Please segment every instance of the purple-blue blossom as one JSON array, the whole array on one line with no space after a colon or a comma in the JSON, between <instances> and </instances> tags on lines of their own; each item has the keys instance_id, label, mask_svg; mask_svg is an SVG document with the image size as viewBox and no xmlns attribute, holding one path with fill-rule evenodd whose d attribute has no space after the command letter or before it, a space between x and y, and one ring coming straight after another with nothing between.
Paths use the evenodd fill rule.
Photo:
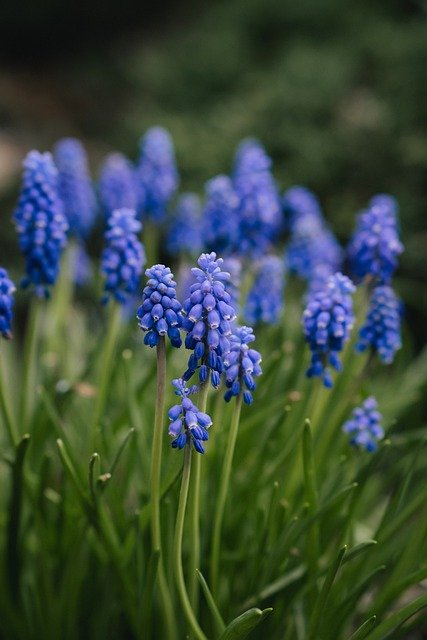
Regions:
<instances>
[{"instance_id":1,"label":"purple-blue blossom","mask_svg":"<svg viewBox=\"0 0 427 640\"><path fill-rule=\"evenodd\" d=\"M169 203L177 190L179 182L179 178L172 139L167 130L161 127L151 127L140 141L140 156L137 168L137 174L142 196L144 217L149 218L158 223L164 220Z\"/></svg>"},{"instance_id":2,"label":"purple-blue blossom","mask_svg":"<svg viewBox=\"0 0 427 640\"><path fill-rule=\"evenodd\" d=\"M208 251L213 251L223 254L227 254L233 251L237 247L239 231L239 220L238 215L239 199L234 189L231 179L225 175L218 175L207 182L205 186L205 201L202 218L202 233L204 245Z\"/></svg>"},{"instance_id":3,"label":"purple-blue blossom","mask_svg":"<svg viewBox=\"0 0 427 640\"><path fill-rule=\"evenodd\" d=\"M99 196L105 215L107 219L116 210L124 208L138 211L140 204L140 199L134 165L123 154L116 152L108 155L105 160L101 168L99 182Z\"/></svg>"},{"instance_id":4,"label":"purple-blue blossom","mask_svg":"<svg viewBox=\"0 0 427 640\"><path fill-rule=\"evenodd\" d=\"M371 295L370 305L366 320L359 333L359 340L356 346L357 350L363 352L369 349L378 354L379 359L386 364L392 363L397 350L401 348L401 323L400 302L393 290L389 285L383 285L374 288Z\"/></svg>"},{"instance_id":5,"label":"purple-blue blossom","mask_svg":"<svg viewBox=\"0 0 427 640\"><path fill-rule=\"evenodd\" d=\"M328 365L332 366L336 371L340 371L342 366L339 355L350 336L354 321L352 296L355 287L349 278L339 272L329 277L327 284L324 289L313 293L310 297L302 319L304 334L311 351L311 363L306 373L308 377L318 376L322 378L324 385L329 388L334 386Z\"/></svg>"},{"instance_id":6,"label":"purple-blue blossom","mask_svg":"<svg viewBox=\"0 0 427 640\"><path fill-rule=\"evenodd\" d=\"M323 224L323 216L318 198L308 189L303 186L293 186L284 193L282 202L283 204L283 209L290 231L292 232L295 224L300 218L308 215L319 219Z\"/></svg>"},{"instance_id":7,"label":"purple-blue blossom","mask_svg":"<svg viewBox=\"0 0 427 640\"><path fill-rule=\"evenodd\" d=\"M0 335L5 339L12 339L12 331L11 327L13 316L14 294L16 289L14 283L10 278L6 269L0 267Z\"/></svg>"},{"instance_id":8,"label":"purple-blue blossom","mask_svg":"<svg viewBox=\"0 0 427 640\"><path fill-rule=\"evenodd\" d=\"M101 256L101 272L105 278L105 293L104 301L106 302L111 294L120 304L125 304L128 298L136 293L140 282L140 278L145 262L145 254L143 246L137 237L142 225L136 218L135 210L122 208L113 212L108 221L105 236L106 245Z\"/></svg>"},{"instance_id":9,"label":"purple-blue blossom","mask_svg":"<svg viewBox=\"0 0 427 640\"><path fill-rule=\"evenodd\" d=\"M172 216L172 221L169 229L167 241L167 250L172 255L181 255L185 253L192 255L198 255L202 248L201 219L201 205L199 197L194 193L184 193L179 197L176 207Z\"/></svg>"},{"instance_id":10,"label":"purple-blue blossom","mask_svg":"<svg viewBox=\"0 0 427 640\"><path fill-rule=\"evenodd\" d=\"M384 438L384 431L381 425L382 416L378 409L377 400L373 397L369 397L364 402L361 407L355 408L350 419L344 424L342 428L344 432L350 435L350 444L364 449L369 452L373 452L377 450L378 446L378 441Z\"/></svg>"},{"instance_id":11,"label":"purple-blue blossom","mask_svg":"<svg viewBox=\"0 0 427 640\"><path fill-rule=\"evenodd\" d=\"M190 295L183 304L183 311L185 316L183 320L183 328L187 333L185 341L186 348L193 351L188 362L188 368L182 377L188 381L199 368L199 381L204 384L209 378L209 372L212 385L216 388L220 385L220 377L223 370L222 358L229 351L230 345L228 337L231 333L231 322L236 318L236 313L231 303L231 298L225 287L230 277L229 273L222 271L223 260L213 252L209 254L202 254L198 260L199 267L191 269L195 281L190 290Z\"/></svg>"},{"instance_id":12,"label":"purple-blue blossom","mask_svg":"<svg viewBox=\"0 0 427 640\"><path fill-rule=\"evenodd\" d=\"M53 161L52 155L48 152L30 151L26 157L23 164L24 169L22 186L18 202L13 217L15 225L19 238L19 246L26 259L26 275L22 281L22 287L33 286L35 293L38 297L49 297L49 287L55 283L59 272L60 258L67 241L68 224L64 214L62 202L58 194L58 172Z\"/></svg>"},{"instance_id":13,"label":"purple-blue blossom","mask_svg":"<svg viewBox=\"0 0 427 640\"><path fill-rule=\"evenodd\" d=\"M283 261L276 256L271 255L267 255L257 263L254 282L247 298L243 314L246 320L252 324L256 324L261 322L269 324L276 324L278 321L283 308L284 302L283 294L284 286L285 267Z\"/></svg>"},{"instance_id":14,"label":"purple-blue blossom","mask_svg":"<svg viewBox=\"0 0 427 640\"><path fill-rule=\"evenodd\" d=\"M144 343L152 348L159 343L160 338L168 336L173 347L179 348L182 343L180 335L180 329L182 320L181 313L182 306L176 297L176 283L170 268L158 263L145 271L148 281L142 293L142 303L137 312L137 316L140 328L145 332Z\"/></svg>"},{"instance_id":15,"label":"purple-blue blossom","mask_svg":"<svg viewBox=\"0 0 427 640\"><path fill-rule=\"evenodd\" d=\"M189 396L199 391L197 386L186 387L186 382L182 379L174 379L172 383L175 389L174 394L180 397L180 404L175 404L169 409L168 416L170 421L169 428L169 435L174 438L171 444L173 448L183 449L186 444L193 445L196 451L201 454L205 452L203 442L207 441L209 437L207 429L212 425L212 421L209 415L200 411L196 405L190 400Z\"/></svg>"},{"instance_id":16,"label":"purple-blue blossom","mask_svg":"<svg viewBox=\"0 0 427 640\"><path fill-rule=\"evenodd\" d=\"M261 365L261 356L259 352L249 347L249 344L255 340L255 336L252 328L244 326L240 327L235 327L230 338L230 350L224 358L224 364L225 378L227 390L223 398L228 402L235 396L239 396L242 392L244 402L249 405L253 402L252 392L256 389L256 384L254 378L262 374Z\"/></svg>"}]
</instances>

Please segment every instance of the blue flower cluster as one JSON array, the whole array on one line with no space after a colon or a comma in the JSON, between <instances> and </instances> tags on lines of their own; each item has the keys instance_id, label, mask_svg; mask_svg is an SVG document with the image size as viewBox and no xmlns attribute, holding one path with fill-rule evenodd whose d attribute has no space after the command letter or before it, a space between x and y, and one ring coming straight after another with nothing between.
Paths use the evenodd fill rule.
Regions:
<instances>
[{"instance_id":1,"label":"blue flower cluster","mask_svg":"<svg viewBox=\"0 0 427 640\"><path fill-rule=\"evenodd\" d=\"M204 244L208 251L213 251L228 254L237 246L238 232L238 215L239 199L234 189L231 179L225 175L218 175L207 182L205 186L205 201L202 218L203 222L202 235Z\"/></svg>"},{"instance_id":2,"label":"blue flower cluster","mask_svg":"<svg viewBox=\"0 0 427 640\"><path fill-rule=\"evenodd\" d=\"M369 204L367 209L359 214L355 231L350 241L348 252L349 259L352 271L359 280L363 280L367 276L381 284L386 284L390 281L397 266L397 259L404 249L399 239L397 224L397 205L395 200L389 196L383 194L373 198Z\"/></svg>"},{"instance_id":3,"label":"blue flower cluster","mask_svg":"<svg viewBox=\"0 0 427 640\"><path fill-rule=\"evenodd\" d=\"M343 431L351 436L350 442L351 444L364 449L369 452L373 452L377 450L379 440L383 439L384 435L384 431L381 425L382 415L377 409L377 400L373 397L368 397L361 406L353 410L351 419L346 422L343 426Z\"/></svg>"},{"instance_id":4,"label":"blue flower cluster","mask_svg":"<svg viewBox=\"0 0 427 640\"><path fill-rule=\"evenodd\" d=\"M285 215L291 233L294 229L294 225L302 215L304 217L309 215L322 221L323 217L319 201L315 195L308 189L302 186L293 186L284 193L282 202Z\"/></svg>"},{"instance_id":5,"label":"blue flower cluster","mask_svg":"<svg viewBox=\"0 0 427 640\"><path fill-rule=\"evenodd\" d=\"M199 198L195 193L184 193L179 197L168 234L167 245L168 252L172 255L178 255L183 253L194 254L199 254L202 248L201 225L201 206Z\"/></svg>"},{"instance_id":6,"label":"blue flower cluster","mask_svg":"<svg viewBox=\"0 0 427 640\"><path fill-rule=\"evenodd\" d=\"M244 326L234 328L230 340L230 350L224 358L225 377L227 389L224 398L228 403L234 396L238 396L243 388L243 399L246 404L250 405L253 401L252 393L256 387L254 377L261 375L262 371L260 366L261 356L259 352L253 349L249 348L249 344L255 340L252 328Z\"/></svg>"},{"instance_id":7,"label":"blue flower cluster","mask_svg":"<svg viewBox=\"0 0 427 640\"><path fill-rule=\"evenodd\" d=\"M64 205L64 212L69 225L70 232L82 239L87 238L94 225L96 216L96 201L89 173L87 157L83 146L79 140L72 138L64 138L55 145L54 154L55 163L58 169L58 185L59 193Z\"/></svg>"},{"instance_id":8,"label":"blue flower cluster","mask_svg":"<svg viewBox=\"0 0 427 640\"><path fill-rule=\"evenodd\" d=\"M14 284L9 277L6 269L0 267L0 335L7 340L12 338L11 326L13 315L13 310L14 299L13 295L16 289Z\"/></svg>"},{"instance_id":9,"label":"blue flower cluster","mask_svg":"<svg viewBox=\"0 0 427 640\"><path fill-rule=\"evenodd\" d=\"M24 168L23 183L18 203L13 217L19 237L19 245L26 258L26 276L22 282L22 286L26 287L32 284L36 295L40 297L48 297L49 293L48 287L54 284L58 276L61 253L66 244L67 238L68 224L63 211L62 203L58 195L58 172L54 164L52 156L49 152L43 153L36 151L31 151L26 157L23 164Z\"/></svg>"},{"instance_id":10,"label":"blue flower cluster","mask_svg":"<svg viewBox=\"0 0 427 640\"><path fill-rule=\"evenodd\" d=\"M125 304L129 297L136 293L145 261L145 251L137 236L142 226L136 218L135 210L122 208L113 212L108 221L105 237L106 244L101 257L101 272L106 278L105 287L106 295L102 301L106 302L111 294L120 304Z\"/></svg>"},{"instance_id":11,"label":"blue flower cluster","mask_svg":"<svg viewBox=\"0 0 427 640\"><path fill-rule=\"evenodd\" d=\"M271 160L260 143L255 140L246 140L241 143L237 151L233 176L234 187L239 199L239 232L237 238L237 250L239 254L244 255L249 254L255 256L264 255L283 227L281 202L277 187L271 172Z\"/></svg>"},{"instance_id":12,"label":"blue flower cluster","mask_svg":"<svg viewBox=\"0 0 427 640\"><path fill-rule=\"evenodd\" d=\"M192 272L196 282L191 286L189 298L184 302L183 309L185 315L182 326L187 333L185 341L186 348L193 351L188 362L188 368L183 377L188 381L199 367L199 381L205 384L211 371L211 383L215 388L219 386L221 373L223 369L222 356L228 352L230 347L229 341L227 336L231 335L231 323L236 317L235 311L231 304L230 294L226 291L224 283L229 280L230 274L221 270L223 261L213 252L209 254L202 254L198 260L199 268L193 268Z\"/></svg>"},{"instance_id":13,"label":"blue flower cluster","mask_svg":"<svg viewBox=\"0 0 427 640\"><path fill-rule=\"evenodd\" d=\"M383 285L374 288L371 296L370 305L366 321L360 330L359 337L359 341L355 348L362 352L369 348L376 352L381 360L386 364L390 364L393 360L396 351L401 348L401 341L400 326L401 322L400 311L400 303L392 288L388 285Z\"/></svg>"},{"instance_id":14,"label":"blue flower cluster","mask_svg":"<svg viewBox=\"0 0 427 640\"><path fill-rule=\"evenodd\" d=\"M195 386L187 388L184 379L175 379L171 382L175 388L175 394L181 398L181 403L172 406L168 413L169 418L171 422L169 426L169 433L174 439L172 442L172 447L182 449L186 444L193 445L195 450L199 453L203 454L205 450L202 443L208 440L208 433L207 429L212 425L212 421L209 415L200 411L196 405L190 400L189 396L197 392L199 387Z\"/></svg>"},{"instance_id":15,"label":"blue flower cluster","mask_svg":"<svg viewBox=\"0 0 427 640\"><path fill-rule=\"evenodd\" d=\"M172 140L168 132L160 127L152 127L145 134L140 143L140 157L137 169L138 180L140 184L144 215L157 223L162 222L165 218L167 207L178 187L179 179Z\"/></svg>"},{"instance_id":16,"label":"blue flower cluster","mask_svg":"<svg viewBox=\"0 0 427 640\"><path fill-rule=\"evenodd\" d=\"M322 377L325 387L329 388L333 386L332 378L327 365L329 364L337 371L342 370L339 355L350 335L354 320L352 299L351 294L356 290L350 279L340 273L330 276L326 287L311 295L303 316L303 328L306 339L312 352L311 363L306 373L308 377L318 376Z\"/></svg>"},{"instance_id":17,"label":"blue flower cluster","mask_svg":"<svg viewBox=\"0 0 427 640\"><path fill-rule=\"evenodd\" d=\"M168 336L173 346L179 348L182 343L179 330L182 321L181 312L182 307L176 297L176 283L173 278L170 268L158 263L145 271L145 275L149 278L142 295L142 303L137 312L140 328L147 333L144 338L144 343L152 348L159 343L160 337Z\"/></svg>"},{"instance_id":18,"label":"blue flower cluster","mask_svg":"<svg viewBox=\"0 0 427 640\"><path fill-rule=\"evenodd\" d=\"M139 203L139 199L138 186L134 168L131 162L121 153L112 153L107 156L101 169L99 181L99 195L102 206L107 219L116 210L124 208L138 211Z\"/></svg>"},{"instance_id":19,"label":"blue flower cluster","mask_svg":"<svg viewBox=\"0 0 427 640\"><path fill-rule=\"evenodd\" d=\"M244 310L244 318L253 325L262 322L270 324L274 324L278 322L283 306L283 300L284 278L285 269L283 261L276 256L271 255L267 255L258 262L254 283L248 295Z\"/></svg>"}]
</instances>

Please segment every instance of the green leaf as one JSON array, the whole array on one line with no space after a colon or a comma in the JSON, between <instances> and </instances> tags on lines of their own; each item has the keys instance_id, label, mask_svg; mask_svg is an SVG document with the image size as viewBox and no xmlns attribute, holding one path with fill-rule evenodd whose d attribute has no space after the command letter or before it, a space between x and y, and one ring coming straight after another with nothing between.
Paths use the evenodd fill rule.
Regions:
<instances>
[{"instance_id":1,"label":"green leaf","mask_svg":"<svg viewBox=\"0 0 427 640\"><path fill-rule=\"evenodd\" d=\"M207 602L209 608L212 614L213 620L215 624L217 634L220 634L224 632L226 628L226 626L220 613L217 605L214 599L205 579L202 573L196 568L196 573L200 583Z\"/></svg>"},{"instance_id":2,"label":"green leaf","mask_svg":"<svg viewBox=\"0 0 427 640\"><path fill-rule=\"evenodd\" d=\"M229 624L218 640L242 640L248 636L256 627L259 623L267 617L273 609L269 608L262 610L256 608L252 608L236 618Z\"/></svg>"},{"instance_id":3,"label":"green leaf","mask_svg":"<svg viewBox=\"0 0 427 640\"><path fill-rule=\"evenodd\" d=\"M369 636L369 640L385 640L385 639L389 633L399 627L404 622L419 611L427 606L427 594L424 594L411 602L401 609L393 614L377 626Z\"/></svg>"},{"instance_id":4,"label":"green leaf","mask_svg":"<svg viewBox=\"0 0 427 640\"><path fill-rule=\"evenodd\" d=\"M372 616L372 617L365 621L347 640L364 640L372 630L376 622L376 616Z\"/></svg>"}]
</instances>

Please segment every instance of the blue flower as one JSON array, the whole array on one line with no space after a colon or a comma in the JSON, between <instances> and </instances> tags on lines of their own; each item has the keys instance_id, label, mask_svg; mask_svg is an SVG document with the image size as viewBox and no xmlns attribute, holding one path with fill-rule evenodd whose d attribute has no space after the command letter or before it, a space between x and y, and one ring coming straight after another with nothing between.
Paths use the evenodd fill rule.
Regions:
<instances>
[{"instance_id":1,"label":"blue flower","mask_svg":"<svg viewBox=\"0 0 427 640\"><path fill-rule=\"evenodd\" d=\"M7 340L12 338L11 326L13 315L14 293L16 289L14 284L9 277L6 269L0 267L0 335Z\"/></svg>"},{"instance_id":2,"label":"blue flower","mask_svg":"<svg viewBox=\"0 0 427 640\"><path fill-rule=\"evenodd\" d=\"M283 299L284 279L285 268L282 260L276 256L268 255L261 259L257 265L254 283L248 295L244 310L244 318L253 325L262 322L270 324L274 324L278 322L284 303Z\"/></svg>"},{"instance_id":3,"label":"blue flower","mask_svg":"<svg viewBox=\"0 0 427 640\"><path fill-rule=\"evenodd\" d=\"M224 396L225 400L229 402L233 396L237 396L242 392L244 402L249 405L253 402L252 392L257 388L253 377L261 375L262 371L260 366L261 356L259 352L253 349L249 348L248 344L256 340L252 328L244 326L234 328L230 340L230 351L224 358L225 377L227 390Z\"/></svg>"},{"instance_id":4,"label":"blue flower","mask_svg":"<svg viewBox=\"0 0 427 640\"><path fill-rule=\"evenodd\" d=\"M122 208L113 212L109 219L105 236L106 245L101 258L101 273L105 276L106 280L104 287L106 292L104 299L105 303L111 294L121 304L125 304L129 296L135 294L139 284L142 271L145 261L145 254L143 246L136 235L141 229L141 224L136 218L135 210Z\"/></svg>"},{"instance_id":5,"label":"blue flower","mask_svg":"<svg viewBox=\"0 0 427 640\"><path fill-rule=\"evenodd\" d=\"M190 295L184 303L183 308L185 316L183 320L183 327L187 334L185 341L186 348L193 351L188 362L188 368L183 377L188 381L199 367L199 381L205 384L211 371L211 383L215 388L219 386L223 366L222 357L229 351L230 345L227 336L231 335L231 323L236 317L235 311L231 304L230 294L226 291L224 283L229 280L230 274L221 270L223 261L213 252L209 254L202 254L198 260L199 268L193 268L192 273L196 280L190 289Z\"/></svg>"},{"instance_id":6,"label":"blue flower","mask_svg":"<svg viewBox=\"0 0 427 640\"><path fill-rule=\"evenodd\" d=\"M330 276L326 287L311 295L302 318L304 333L312 353L311 363L306 373L308 377L318 376L322 377L324 385L329 388L333 386L332 378L327 365L329 364L337 371L341 371L341 363L338 355L343 349L345 342L349 339L354 320L351 294L356 290L350 279L340 273Z\"/></svg>"},{"instance_id":7,"label":"blue flower","mask_svg":"<svg viewBox=\"0 0 427 640\"><path fill-rule=\"evenodd\" d=\"M187 388L184 379L175 379L171 382L175 388L175 394L181 398L181 402L171 407L168 414L170 420L169 433L174 439L171 444L173 448L183 449L186 444L193 445L197 452L203 454L205 451L202 443L208 440L209 437L207 429L212 425L212 421L209 415L200 411L196 405L190 400L189 396L197 392L199 387L195 386Z\"/></svg>"},{"instance_id":8,"label":"blue flower","mask_svg":"<svg viewBox=\"0 0 427 640\"><path fill-rule=\"evenodd\" d=\"M300 218L309 215L310 217L317 218L323 223L323 216L319 202L316 196L308 189L302 186L293 186L284 193L283 200L283 208L289 228L292 232L295 224Z\"/></svg>"},{"instance_id":9,"label":"blue flower","mask_svg":"<svg viewBox=\"0 0 427 640\"><path fill-rule=\"evenodd\" d=\"M179 348L182 343L179 330L182 321L181 312L182 307L176 297L176 283L173 278L170 268L163 265L158 264L146 270L145 274L149 278L142 295L142 303L137 312L140 328L147 333L144 338L144 343L152 348L159 343L159 338L167 335L171 342L172 346Z\"/></svg>"},{"instance_id":10,"label":"blue flower","mask_svg":"<svg viewBox=\"0 0 427 640\"><path fill-rule=\"evenodd\" d=\"M397 225L397 206L395 200L382 194L373 198L367 209L360 213L357 220L356 230L351 238L348 250L349 259L352 271L359 280L363 280L366 276L370 276L376 283L387 284L390 280L397 266L397 259L404 249L399 239Z\"/></svg>"},{"instance_id":11,"label":"blue flower","mask_svg":"<svg viewBox=\"0 0 427 640\"><path fill-rule=\"evenodd\" d=\"M142 193L144 215L158 223L164 220L167 208L178 187L179 179L172 140L169 133L161 127L151 127L140 141L140 157L137 169L137 174Z\"/></svg>"},{"instance_id":12,"label":"blue flower","mask_svg":"<svg viewBox=\"0 0 427 640\"><path fill-rule=\"evenodd\" d=\"M359 341L356 346L357 350L362 352L369 348L378 353L379 358L386 364L390 364L393 360L396 351L401 348L401 341L400 326L401 322L400 311L400 303L392 288L387 285L375 287L372 293L370 302L370 306L365 323L360 330L359 337Z\"/></svg>"},{"instance_id":13,"label":"blue flower","mask_svg":"<svg viewBox=\"0 0 427 640\"><path fill-rule=\"evenodd\" d=\"M271 160L260 143L255 140L246 140L241 143L237 151L233 176L234 187L239 199L239 230L236 250L242 255L261 256L267 251L283 227L281 202L277 187L271 172Z\"/></svg>"},{"instance_id":14,"label":"blue flower","mask_svg":"<svg viewBox=\"0 0 427 640\"><path fill-rule=\"evenodd\" d=\"M195 193L184 193L179 198L177 204L169 231L167 242L167 248L170 254L175 255L182 255L183 253L194 254L198 254L202 248L201 227L201 206L199 198Z\"/></svg>"},{"instance_id":15,"label":"blue flower","mask_svg":"<svg viewBox=\"0 0 427 640\"><path fill-rule=\"evenodd\" d=\"M207 182L205 186L205 201L202 219L203 223L202 233L204 244L207 250L222 253L230 253L238 245L239 224L238 213L239 199L234 189L232 181L228 176L222 175L218 175Z\"/></svg>"},{"instance_id":16,"label":"blue flower","mask_svg":"<svg viewBox=\"0 0 427 640\"><path fill-rule=\"evenodd\" d=\"M140 199L134 166L125 156L120 153L112 153L107 156L101 168L99 183L99 194L100 200L107 218L116 210L124 208L138 211Z\"/></svg>"},{"instance_id":17,"label":"blue flower","mask_svg":"<svg viewBox=\"0 0 427 640\"><path fill-rule=\"evenodd\" d=\"M39 297L49 297L49 286L54 284L59 273L60 257L67 240L68 224L63 211L62 202L58 195L58 173L50 153L41 153L37 151L31 151L26 157L23 164L24 168L23 183L18 202L13 218L19 237L19 245L26 258L26 276L22 282L23 288L33 284L35 293Z\"/></svg>"},{"instance_id":18,"label":"blue flower","mask_svg":"<svg viewBox=\"0 0 427 640\"><path fill-rule=\"evenodd\" d=\"M361 407L355 408L352 413L352 417L342 426L343 431L351 436L350 443L355 446L362 448L369 452L374 452L377 448L377 442L384 438L384 431L381 425L382 415L377 409L377 400L373 397L369 397L364 402Z\"/></svg>"},{"instance_id":19,"label":"blue flower","mask_svg":"<svg viewBox=\"0 0 427 640\"><path fill-rule=\"evenodd\" d=\"M79 238L87 238L94 225L96 216L96 201L89 173L87 157L83 146L79 140L72 138L65 138L57 142L54 151L55 162L58 169L58 185L59 193L64 205L64 212L69 225L70 232Z\"/></svg>"}]
</instances>

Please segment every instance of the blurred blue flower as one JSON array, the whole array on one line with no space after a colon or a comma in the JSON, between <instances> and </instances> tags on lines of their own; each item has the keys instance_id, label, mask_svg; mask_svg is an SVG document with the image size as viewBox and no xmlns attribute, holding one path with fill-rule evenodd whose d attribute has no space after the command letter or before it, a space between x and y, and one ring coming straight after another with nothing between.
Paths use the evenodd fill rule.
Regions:
<instances>
[{"instance_id":1,"label":"blurred blue flower","mask_svg":"<svg viewBox=\"0 0 427 640\"><path fill-rule=\"evenodd\" d=\"M13 216L19 239L19 245L26 259L26 276L22 281L23 288L33 284L35 294L39 297L49 297L49 287L54 284L59 273L60 257L67 240L68 224L64 214L62 202L58 195L58 172L54 164L52 156L49 152L41 153L37 151L30 151L26 157L23 164L24 169L23 182L17 206Z\"/></svg>"},{"instance_id":2,"label":"blurred blue flower","mask_svg":"<svg viewBox=\"0 0 427 640\"><path fill-rule=\"evenodd\" d=\"M255 336L252 328L244 326L240 327L235 327L230 338L230 350L224 358L224 367L227 390L224 396L225 400L229 402L233 396L237 396L242 392L244 402L249 405L253 402L252 392L257 388L253 377L261 375L262 371L260 366L261 356L259 352L253 349L249 348L249 344L255 340Z\"/></svg>"},{"instance_id":3,"label":"blurred blue flower","mask_svg":"<svg viewBox=\"0 0 427 640\"><path fill-rule=\"evenodd\" d=\"M327 285L324 289L318 291L310 296L308 304L303 315L303 324L304 334L312 352L311 363L306 373L308 377L318 376L322 378L324 385L329 388L333 386L332 378L327 365L329 364L337 371L341 371L341 363L338 355L343 349L345 342L349 339L354 320L352 299L351 294L356 290L350 279L339 272L329 277Z\"/></svg>"},{"instance_id":4,"label":"blurred blue flower","mask_svg":"<svg viewBox=\"0 0 427 640\"><path fill-rule=\"evenodd\" d=\"M200 411L196 405L190 400L189 396L197 392L199 387L195 386L187 388L184 379L175 379L171 382L175 388L175 394L181 398L181 402L171 407L168 414L170 420L169 433L174 439L171 444L175 448L182 449L187 443L192 444L197 452L203 454L205 451L202 443L208 440L208 433L207 429L212 425L212 421L209 415Z\"/></svg>"},{"instance_id":5,"label":"blurred blue flower","mask_svg":"<svg viewBox=\"0 0 427 640\"><path fill-rule=\"evenodd\" d=\"M0 335L6 339L11 339L12 337L11 325L13 317L14 293L16 289L14 284L9 277L6 269L0 267Z\"/></svg>"},{"instance_id":6,"label":"blurred blue flower","mask_svg":"<svg viewBox=\"0 0 427 640\"><path fill-rule=\"evenodd\" d=\"M140 199L134 165L121 153L111 153L106 158L101 168L99 180L99 196L105 215L107 219L116 210L124 208L139 211Z\"/></svg>"},{"instance_id":7,"label":"blurred blue flower","mask_svg":"<svg viewBox=\"0 0 427 640\"><path fill-rule=\"evenodd\" d=\"M343 431L351 436L350 443L355 446L362 448L369 452L373 452L377 449L379 440L383 439L384 435L384 431L381 425L382 415L377 409L377 400L373 397L369 397L364 402L361 407L355 408L352 413L352 417L342 426Z\"/></svg>"},{"instance_id":8,"label":"blurred blue flower","mask_svg":"<svg viewBox=\"0 0 427 640\"><path fill-rule=\"evenodd\" d=\"M194 193L184 193L179 198L174 212L169 230L167 241L167 250L172 255L181 255L185 253L192 255L199 254L202 248L201 225L201 205L199 197Z\"/></svg>"},{"instance_id":9,"label":"blurred blue flower","mask_svg":"<svg viewBox=\"0 0 427 640\"><path fill-rule=\"evenodd\" d=\"M282 260L276 256L271 255L267 255L259 261L256 267L255 279L246 301L243 314L246 320L252 324L256 324L260 322L271 324L275 324L278 322L284 303L283 297L285 268Z\"/></svg>"},{"instance_id":10,"label":"blurred blue flower","mask_svg":"<svg viewBox=\"0 0 427 640\"><path fill-rule=\"evenodd\" d=\"M108 221L105 237L106 244L101 257L101 273L105 276L106 280L104 287L106 294L102 301L106 302L111 294L120 304L124 305L129 297L134 295L138 288L143 267L145 263L145 254L143 246L139 240L137 234L141 229L141 224L136 218L135 210L122 208L113 212Z\"/></svg>"},{"instance_id":11,"label":"blurred blue flower","mask_svg":"<svg viewBox=\"0 0 427 640\"><path fill-rule=\"evenodd\" d=\"M322 225L323 223L323 216L319 202L316 196L308 189L302 186L293 186L284 193L282 202L283 206L283 210L290 230L292 232L295 224L302 217L308 216L319 219Z\"/></svg>"},{"instance_id":12,"label":"blurred blue flower","mask_svg":"<svg viewBox=\"0 0 427 640\"><path fill-rule=\"evenodd\" d=\"M356 346L357 350L362 352L370 348L374 352L378 353L379 358L386 364L390 364L393 360L396 351L401 348L401 336L400 327L401 323L400 302L391 287L387 285L375 287L371 295L370 305L367 317L365 323L360 330L359 337L359 341Z\"/></svg>"},{"instance_id":13,"label":"blurred blue flower","mask_svg":"<svg viewBox=\"0 0 427 640\"><path fill-rule=\"evenodd\" d=\"M225 254L229 253L235 249L238 241L239 225L238 211L239 199L234 189L231 179L225 175L218 175L207 182L205 186L205 201L202 218L202 231L203 243L207 250Z\"/></svg>"},{"instance_id":14,"label":"blurred blue flower","mask_svg":"<svg viewBox=\"0 0 427 640\"><path fill-rule=\"evenodd\" d=\"M236 317L235 311L231 304L231 298L224 285L230 278L230 274L222 270L223 259L217 258L214 252L208 254L202 254L198 260L199 268L193 268L192 271L195 281L190 290L190 295L184 303L183 307L184 317L182 326L187 333L184 345L193 352L188 361L188 368L182 378L188 381L199 367L199 381L204 384L208 379L210 371L211 384L216 388L220 383L220 378L223 368L222 358L229 350L230 346L228 337L231 333L231 323Z\"/></svg>"},{"instance_id":15,"label":"blurred blue flower","mask_svg":"<svg viewBox=\"0 0 427 640\"><path fill-rule=\"evenodd\" d=\"M148 281L143 291L141 305L136 312L140 328L147 333L144 338L144 343L152 348L159 343L159 338L167 335L174 347L179 348L182 343L179 329L182 321L181 312L182 307L176 297L176 282L170 268L158 263L145 271Z\"/></svg>"}]
</instances>

